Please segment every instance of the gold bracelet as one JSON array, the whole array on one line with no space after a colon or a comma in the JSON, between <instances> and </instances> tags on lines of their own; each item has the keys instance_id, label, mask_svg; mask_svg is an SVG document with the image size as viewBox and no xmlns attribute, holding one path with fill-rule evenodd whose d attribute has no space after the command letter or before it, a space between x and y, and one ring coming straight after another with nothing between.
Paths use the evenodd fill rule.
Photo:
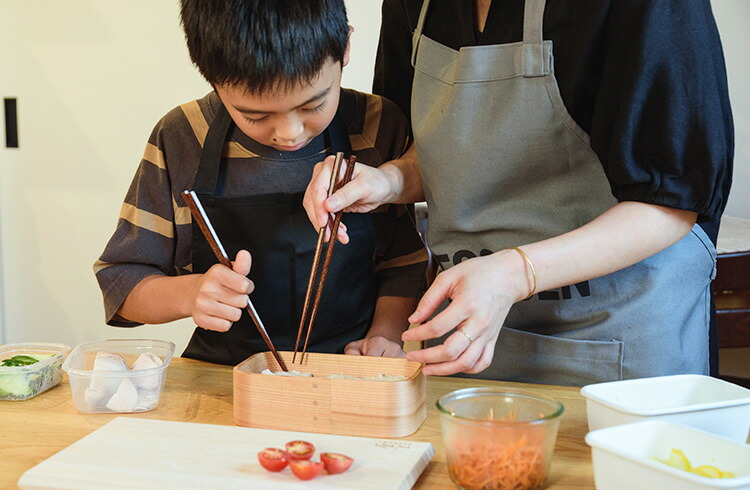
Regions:
<instances>
[{"instance_id":1,"label":"gold bracelet","mask_svg":"<svg viewBox=\"0 0 750 500\"><path fill-rule=\"evenodd\" d=\"M530 269L532 274L533 280L533 284L530 294L523 300L528 300L533 296L536 291L537 285L537 278L536 274L535 269L532 262L526 253L518 247L508 247L508 250L514 250L518 252L524 258Z\"/></svg>"}]
</instances>

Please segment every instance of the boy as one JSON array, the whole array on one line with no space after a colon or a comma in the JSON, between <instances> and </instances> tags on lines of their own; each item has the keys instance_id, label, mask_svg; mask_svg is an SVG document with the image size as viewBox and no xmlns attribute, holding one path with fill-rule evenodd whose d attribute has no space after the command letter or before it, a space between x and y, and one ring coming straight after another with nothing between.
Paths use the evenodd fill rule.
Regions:
<instances>
[{"instance_id":1,"label":"boy","mask_svg":"<svg viewBox=\"0 0 750 500\"><path fill-rule=\"evenodd\" d=\"M104 298L107 324L118 326L160 323L191 316L198 327L182 356L231 365L267 348L244 310L250 291L254 304L278 350L293 350L317 236L311 229L301 201L315 164L337 151L356 155L362 163L377 165L399 156L408 144L407 122L395 105L384 99L340 87L342 68L348 63L350 30L343 0L294 0L281 3L258 0L183 0L181 14L191 59L215 89L205 97L172 110L156 125L124 204L115 233L94 267ZM427 254L405 206L392 205L368 214L345 214L343 220L352 242L335 249L308 350L373 355L403 356L400 337L423 289ZM229 256L236 256L231 269L219 265L181 198L181 191L192 188L197 192Z\"/></svg>"}]
</instances>

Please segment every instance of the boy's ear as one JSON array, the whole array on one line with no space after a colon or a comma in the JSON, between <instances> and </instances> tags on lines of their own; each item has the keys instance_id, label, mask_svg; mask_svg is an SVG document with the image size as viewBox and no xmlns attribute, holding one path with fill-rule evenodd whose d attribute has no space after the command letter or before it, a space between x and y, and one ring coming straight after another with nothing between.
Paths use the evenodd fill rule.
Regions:
<instances>
[{"instance_id":1,"label":"boy's ear","mask_svg":"<svg viewBox=\"0 0 750 500\"><path fill-rule=\"evenodd\" d=\"M351 40L351 36L354 31L354 29L350 24L347 36L347 45L344 54L342 63L342 67L344 67L348 64L349 60L350 52Z\"/></svg>"}]
</instances>

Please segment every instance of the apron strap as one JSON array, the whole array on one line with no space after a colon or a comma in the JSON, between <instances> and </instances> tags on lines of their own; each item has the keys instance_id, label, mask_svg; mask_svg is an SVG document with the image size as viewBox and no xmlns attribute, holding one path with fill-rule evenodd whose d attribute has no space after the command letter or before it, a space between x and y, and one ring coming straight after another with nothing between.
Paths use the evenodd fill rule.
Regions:
<instances>
[{"instance_id":1,"label":"apron strap","mask_svg":"<svg viewBox=\"0 0 750 500\"><path fill-rule=\"evenodd\" d=\"M205 139L198 168L192 189L198 194L214 196L216 189L224 144L230 133L233 122L224 105L222 103L211 123ZM352 149L348 131L338 110L331 123L324 133L326 142L330 146L333 155L340 150L347 156L352 154Z\"/></svg>"},{"instance_id":2,"label":"apron strap","mask_svg":"<svg viewBox=\"0 0 750 500\"><path fill-rule=\"evenodd\" d=\"M331 154L335 154L337 152L341 152L348 157L353 153L348 130L342 117L338 109L332 121L324 132L324 136L331 149Z\"/></svg>"},{"instance_id":3,"label":"apron strap","mask_svg":"<svg viewBox=\"0 0 750 500\"><path fill-rule=\"evenodd\" d=\"M543 48L543 20L546 0L525 0L524 19L522 65L523 77L536 77L545 76L548 71L545 71L545 60Z\"/></svg>"},{"instance_id":4,"label":"apron strap","mask_svg":"<svg viewBox=\"0 0 750 500\"><path fill-rule=\"evenodd\" d=\"M220 103L216 115L212 121L205 139L198 170L193 185L193 189L197 194L212 195L215 193L223 147L232 125L232 120L224 105Z\"/></svg>"},{"instance_id":5,"label":"apron strap","mask_svg":"<svg viewBox=\"0 0 750 500\"><path fill-rule=\"evenodd\" d=\"M412 45L412 52L411 63L414 68L416 64L417 51L419 43L420 38L423 32L427 12L430 4L430 0L424 0L422 6L420 14L416 28L413 34Z\"/></svg>"}]
</instances>

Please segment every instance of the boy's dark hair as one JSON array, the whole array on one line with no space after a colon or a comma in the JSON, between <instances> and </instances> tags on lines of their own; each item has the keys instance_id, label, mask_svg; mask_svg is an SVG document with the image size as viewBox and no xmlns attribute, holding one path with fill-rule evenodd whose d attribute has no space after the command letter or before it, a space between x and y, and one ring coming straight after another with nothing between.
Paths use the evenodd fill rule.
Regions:
<instances>
[{"instance_id":1,"label":"boy's dark hair","mask_svg":"<svg viewBox=\"0 0 750 500\"><path fill-rule=\"evenodd\" d=\"M242 85L255 94L271 90L284 90L299 84L306 84L316 77L329 57L342 63L347 44L348 25L344 0L181 0L181 18L191 59L208 82L214 85Z\"/></svg>"}]
</instances>

